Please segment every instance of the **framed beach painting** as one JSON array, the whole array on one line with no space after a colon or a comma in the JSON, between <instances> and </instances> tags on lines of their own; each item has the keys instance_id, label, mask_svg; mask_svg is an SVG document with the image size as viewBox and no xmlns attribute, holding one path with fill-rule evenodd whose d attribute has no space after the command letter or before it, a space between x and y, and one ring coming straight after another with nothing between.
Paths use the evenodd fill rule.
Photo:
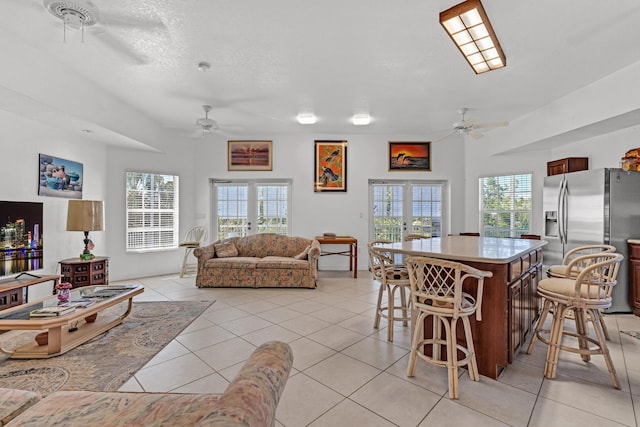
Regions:
<instances>
[{"instance_id":1,"label":"framed beach painting","mask_svg":"<svg viewBox=\"0 0 640 427\"><path fill-rule=\"evenodd\" d=\"M83 164L81 163L44 154L39 154L39 176L38 195L42 196L59 197L73 199L82 199L83 183Z\"/></svg>"},{"instance_id":2,"label":"framed beach painting","mask_svg":"<svg viewBox=\"0 0 640 427\"><path fill-rule=\"evenodd\" d=\"M347 192L347 141L333 141L315 140L314 163L314 192Z\"/></svg>"},{"instance_id":3,"label":"framed beach painting","mask_svg":"<svg viewBox=\"0 0 640 427\"><path fill-rule=\"evenodd\" d=\"M431 152L430 148L431 142L389 142L388 157L388 171L431 171Z\"/></svg>"},{"instance_id":4,"label":"framed beach painting","mask_svg":"<svg viewBox=\"0 0 640 427\"><path fill-rule=\"evenodd\" d=\"M272 171L272 141L268 140L230 140L228 143L228 171Z\"/></svg>"}]
</instances>

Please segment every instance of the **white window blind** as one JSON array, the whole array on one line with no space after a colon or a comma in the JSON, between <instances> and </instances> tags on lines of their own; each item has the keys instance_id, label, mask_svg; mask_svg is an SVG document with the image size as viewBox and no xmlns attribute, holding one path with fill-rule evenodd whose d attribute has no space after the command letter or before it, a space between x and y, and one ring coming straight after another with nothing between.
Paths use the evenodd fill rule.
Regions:
<instances>
[{"instance_id":1,"label":"white window blind","mask_svg":"<svg viewBox=\"0 0 640 427\"><path fill-rule=\"evenodd\" d=\"M126 172L126 252L142 252L177 248L179 240L179 192L178 188L179 176L140 172Z\"/></svg>"},{"instance_id":2,"label":"white window blind","mask_svg":"<svg viewBox=\"0 0 640 427\"><path fill-rule=\"evenodd\" d=\"M484 177L479 179L480 189L480 201L481 231L483 236L492 237L507 237L516 238L523 234L530 233L532 208L532 173L522 174Z\"/></svg>"}]
</instances>

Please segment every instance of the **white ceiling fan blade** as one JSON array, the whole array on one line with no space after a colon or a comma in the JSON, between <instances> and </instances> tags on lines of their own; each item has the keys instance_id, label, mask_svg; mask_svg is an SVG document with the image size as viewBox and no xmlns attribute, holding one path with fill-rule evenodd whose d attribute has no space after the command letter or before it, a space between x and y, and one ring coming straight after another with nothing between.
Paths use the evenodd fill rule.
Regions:
<instances>
[{"instance_id":1,"label":"white ceiling fan blade","mask_svg":"<svg viewBox=\"0 0 640 427\"><path fill-rule=\"evenodd\" d=\"M474 128L489 128L504 127L509 125L509 122L495 122L491 123L480 123L475 125Z\"/></svg>"},{"instance_id":2,"label":"white ceiling fan blade","mask_svg":"<svg viewBox=\"0 0 640 427\"><path fill-rule=\"evenodd\" d=\"M150 31L167 32L167 26L160 20L152 20L133 18L134 17L121 16L113 14L106 14L101 12L100 17L100 23L101 23L107 26L115 27L128 28L136 30Z\"/></svg>"},{"instance_id":3,"label":"white ceiling fan blade","mask_svg":"<svg viewBox=\"0 0 640 427\"><path fill-rule=\"evenodd\" d=\"M436 143L442 141L450 137L458 132L457 130L454 130L436 140L433 142Z\"/></svg>"},{"instance_id":4,"label":"white ceiling fan blade","mask_svg":"<svg viewBox=\"0 0 640 427\"><path fill-rule=\"evenodd\" d=\"M467 131L467 135L468 135L475 139L479 139L483 137L484 135L478 131L472 130L468 132Z\"/></svg>"},{"instance_id":5,"label":"white ceiling fan blade","mask_svg":"<svg viewBox=\"0 0 640 427\"><path fill-rule=\"evenodd\" d=\"M103 29L98 29L100 30L91 32L95 35L95 39L102 43L114 51L135 64L140 65L148 64L150 61L147 57L140 54L135 53L132 48L118 38L113 36Z\"/></svg>"}]
</instances>

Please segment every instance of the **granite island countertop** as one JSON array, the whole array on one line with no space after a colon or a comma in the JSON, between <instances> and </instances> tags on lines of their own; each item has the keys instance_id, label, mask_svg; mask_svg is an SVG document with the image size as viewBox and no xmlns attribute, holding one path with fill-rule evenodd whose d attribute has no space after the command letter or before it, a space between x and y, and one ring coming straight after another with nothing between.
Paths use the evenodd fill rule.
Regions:
<instances>
[{"instance_id":1,"label":"granite island countertop","mask_svg":"<svg viewBox=\"0 0 640 427\"><path fill-rule=\"evenodd\" d=\"M543 240L537 240L502 238L466 236L445 236L437 238L422 239L405 242L400 242L378 245L381 247L397 253L419 256L426 256L457 261L465 261L504 264L540 248L548 243Z\"/></svg>"}]
</instances>

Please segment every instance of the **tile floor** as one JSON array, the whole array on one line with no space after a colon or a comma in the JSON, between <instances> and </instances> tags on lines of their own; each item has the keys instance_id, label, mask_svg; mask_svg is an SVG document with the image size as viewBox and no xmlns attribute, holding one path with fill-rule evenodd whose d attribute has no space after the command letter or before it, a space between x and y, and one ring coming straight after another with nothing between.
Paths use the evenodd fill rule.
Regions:
<instances>
[{"instance_id":1,"label":"tile floor","mask_svg":"<svg viewBox=\"0 0 640 427\"><path fill-rule=\"evenodd\" d=\"M294 366L277 410L277 426L465 426L637 426L640 413L640 340L619 331L640 331L640 318L629 314L606 315L606 320L611 336L609 346L622 386L621 390L614 389L601 356L594 356L591 363L583 363L578 355L562 353L556 380L543 379L545 345L539 342L531 356L522 352L497 381L482 377L480 382L471 382L465 370L461 371L459 401L448 399L446 370L419 361L416 376L408 379L405 374L410 344L409 328L396 325L393 344L386 341L386 321L379 330L373 329L374 310L378 286L364 270L358 279L351 278L348 272L322 272L316 289L197 289L194 277L163 276L124 281L144 284L146 291L136 300L216 300L214 304L121 388L128 391L222 392L256 346L268 340L288 341L294 352Z\"/></svg>"}]
</instances>

